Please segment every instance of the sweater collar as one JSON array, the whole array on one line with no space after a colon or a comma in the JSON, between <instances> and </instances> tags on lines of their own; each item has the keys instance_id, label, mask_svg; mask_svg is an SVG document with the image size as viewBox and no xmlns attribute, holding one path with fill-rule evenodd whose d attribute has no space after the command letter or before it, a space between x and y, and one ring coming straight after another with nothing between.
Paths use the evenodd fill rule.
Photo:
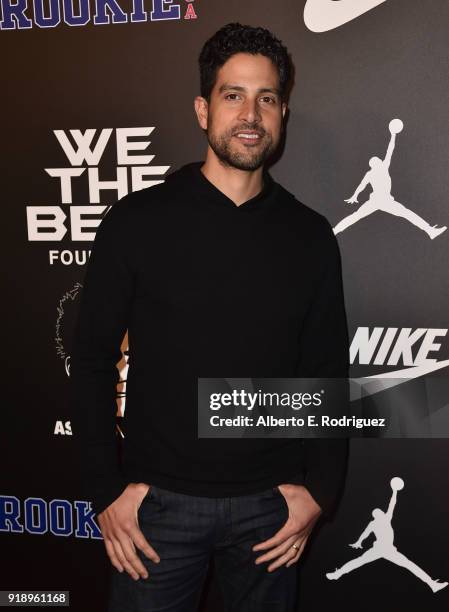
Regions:
<instances>
[{"instance_id":1,"label":"sweater collar","mask_svg":"<svg viewBox=\"0 0 449 612\"><path fill-rule=\"evenodd\" d=\"M263 172L263 188L259 193L240 205L236 205L233 201L204 176L201 170L203 163L202 161L197 161L185 165L167 176L168 180L170 177L187 179L187 183L186 187L193 195L197 195L202 199L206 200L208 204L216 205L234 212L236 214L244 214L252 212L264 210L274 202L277 189L277 184L265 168Z\"/></svg>"}]
</instances>

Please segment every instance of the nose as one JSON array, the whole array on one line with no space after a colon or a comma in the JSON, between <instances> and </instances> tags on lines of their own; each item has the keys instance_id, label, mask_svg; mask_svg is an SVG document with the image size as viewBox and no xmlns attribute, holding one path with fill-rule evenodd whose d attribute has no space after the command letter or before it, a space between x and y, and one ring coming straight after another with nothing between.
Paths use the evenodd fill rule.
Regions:
<instances>
[{"instance_id":1,"label":"nose","mask_svg":"<svg viewBox=\"0 0 449 612\"><path fill-rule=\"evenodd\" d=\"M260 111L257 100L248 97L241 106L239 115L239 119L248 123L252 123L261 119Z\"/></svg>"}]
</instances>

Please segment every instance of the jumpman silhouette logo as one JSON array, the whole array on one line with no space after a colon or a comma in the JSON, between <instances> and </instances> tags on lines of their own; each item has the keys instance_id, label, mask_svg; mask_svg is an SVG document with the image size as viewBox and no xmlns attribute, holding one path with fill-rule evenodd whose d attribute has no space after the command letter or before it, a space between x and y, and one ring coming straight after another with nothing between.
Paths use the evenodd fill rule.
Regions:
<instances>
[{"instance_id":1,"label":"jumpman silhouette logo","mask_svg":"<svg viewBox=\"0 0 449 612\"><path fill-rule=\"evenodd\" d=\"M393 477L390 482L393 493L386 513L376 507L372 512L373 520L368 524L366 528L355 543L348 545L354 548L362 549L362 543L372 532L375 536L375 541L370 549L366 550L362 555L344 564L341 568L329 573L326 573L326 577L331 580L337 580L343 575L365 564L381 558L386 559L398 565L407 569L423 581L431 588L434 593L446 587L449 582L441 582L437 579L433 580L427 573L397 550L393 543L394 539L394 533L391 524L392 517L397 498L397 491L404 487L404 481L398 477Z\"/></svg>"},{"instance_id":2,"label":"jumpman silhouette logo","mask_svg":"<svg viewBox=\"0 0 449 612\"><path fill-rule=\"evenodd\" d=\"M352 197L344 201L351 205L358 202L357 197L367 186L371 184L372 190L367 201L361 205L357 211L347 216L334 227L334 234L341 232L361 219L378 210L386 212L404 218L426 233L432 240L448 228L445 226L439 227L431 225L421 217L395 200L391 193L391 180L389 169L396 140L396 135L403 130L403 122L399 119L393 119L389 124L389 129L391 136L384 161L375 156L370 158L369 163L370 169L363 178Z\"/></svg>"}]
</instances>

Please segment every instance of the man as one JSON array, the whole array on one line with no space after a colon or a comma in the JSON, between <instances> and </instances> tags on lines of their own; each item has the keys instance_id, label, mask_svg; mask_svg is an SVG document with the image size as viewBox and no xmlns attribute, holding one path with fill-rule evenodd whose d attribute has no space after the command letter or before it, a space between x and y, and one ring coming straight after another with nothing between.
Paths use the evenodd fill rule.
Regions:
<instances>
[{"instance_id":1,"label":"man","mask_svg":"<svg viewBox=\"0 0 449 612\"><path fill-rule=\"evenodd\" d=\"M197 377L345 377L348 373L348 340L338 246L331 227L323 216L302 204L271 178L264 166L280 143L287 106L286 98L291 69L286 48L266 29L228 23L206 42L200 55L201 95L195 98L195 112L209 142L205 162L190 163L169 175L165 183L130 194L114 205L98 228L86 274L71 359L74 435L80 446L86 481L113 570L109 612L164 610L180 612L196 609L209 562L213 556L227 611L293 610L296 598L296 565L317 518L331 514L344 478L347 459L347 440L253 439L197 439ZM130 352L122 465L117 462L115 442L115 389L121 341L127 328Z\"/></svg>"}]
</instances>

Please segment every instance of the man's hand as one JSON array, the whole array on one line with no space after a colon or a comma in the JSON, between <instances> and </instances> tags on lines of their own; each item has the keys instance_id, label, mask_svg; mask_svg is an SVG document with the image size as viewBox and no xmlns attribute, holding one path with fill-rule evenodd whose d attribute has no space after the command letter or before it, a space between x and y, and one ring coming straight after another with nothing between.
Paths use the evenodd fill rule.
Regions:
<instances>
[{"instance_id":1,"label":"man's hand","mask_svg":"<svg viewBox=\"0 0 449 612\"><path fill-rule=\"evenodd\" d=\"M358 549L362 548L362 544L358 541L352 544L349 544L350 547Z\"/></svg>"},{"instance_id":2,"label":"man's hand","mask_svg":"<svg viewBox=\"0 0 449 612\"><path fill-rule=\"evenodd\" d=\"M349 198L344 200L347 203L351 204L358 203L358 201L357 196L353 195L353 196Z\"/></svg>"},{"instance_id":3,"label":"man's hand","mask_svg":"<svg viewBox=\"0 0 449 612\"><path fill-rule=\"evenodd\" d=\"M323 510L303 485L284 484L277 487L286 500L289 512L289 517L283 527L271 538L254 546L252 550L255 551L271 549L266 553L258 557L255 562L257 564L275 559L268 567L269 573L284 564L288 567L297 562L303 550L311 531Z\"/></svg>"},{"instance_id":4,"label":"man's hand","mask_svg":"<svg viewBox=\"0 0 449 612\"><path fill-rule=\"evenodd\" d=\"M137 514L139 508L151 485L143 483L130 483L119 497L102 512L97 517L104 540L107 553L114 567L121 572L125 569L135 581L139 579L139 575L144 578L148 578L148 572L136 553L136 546L152 561L159 563L160 559L156 552L150 545L139 528Z\"/></svg>"}]
</instances>

